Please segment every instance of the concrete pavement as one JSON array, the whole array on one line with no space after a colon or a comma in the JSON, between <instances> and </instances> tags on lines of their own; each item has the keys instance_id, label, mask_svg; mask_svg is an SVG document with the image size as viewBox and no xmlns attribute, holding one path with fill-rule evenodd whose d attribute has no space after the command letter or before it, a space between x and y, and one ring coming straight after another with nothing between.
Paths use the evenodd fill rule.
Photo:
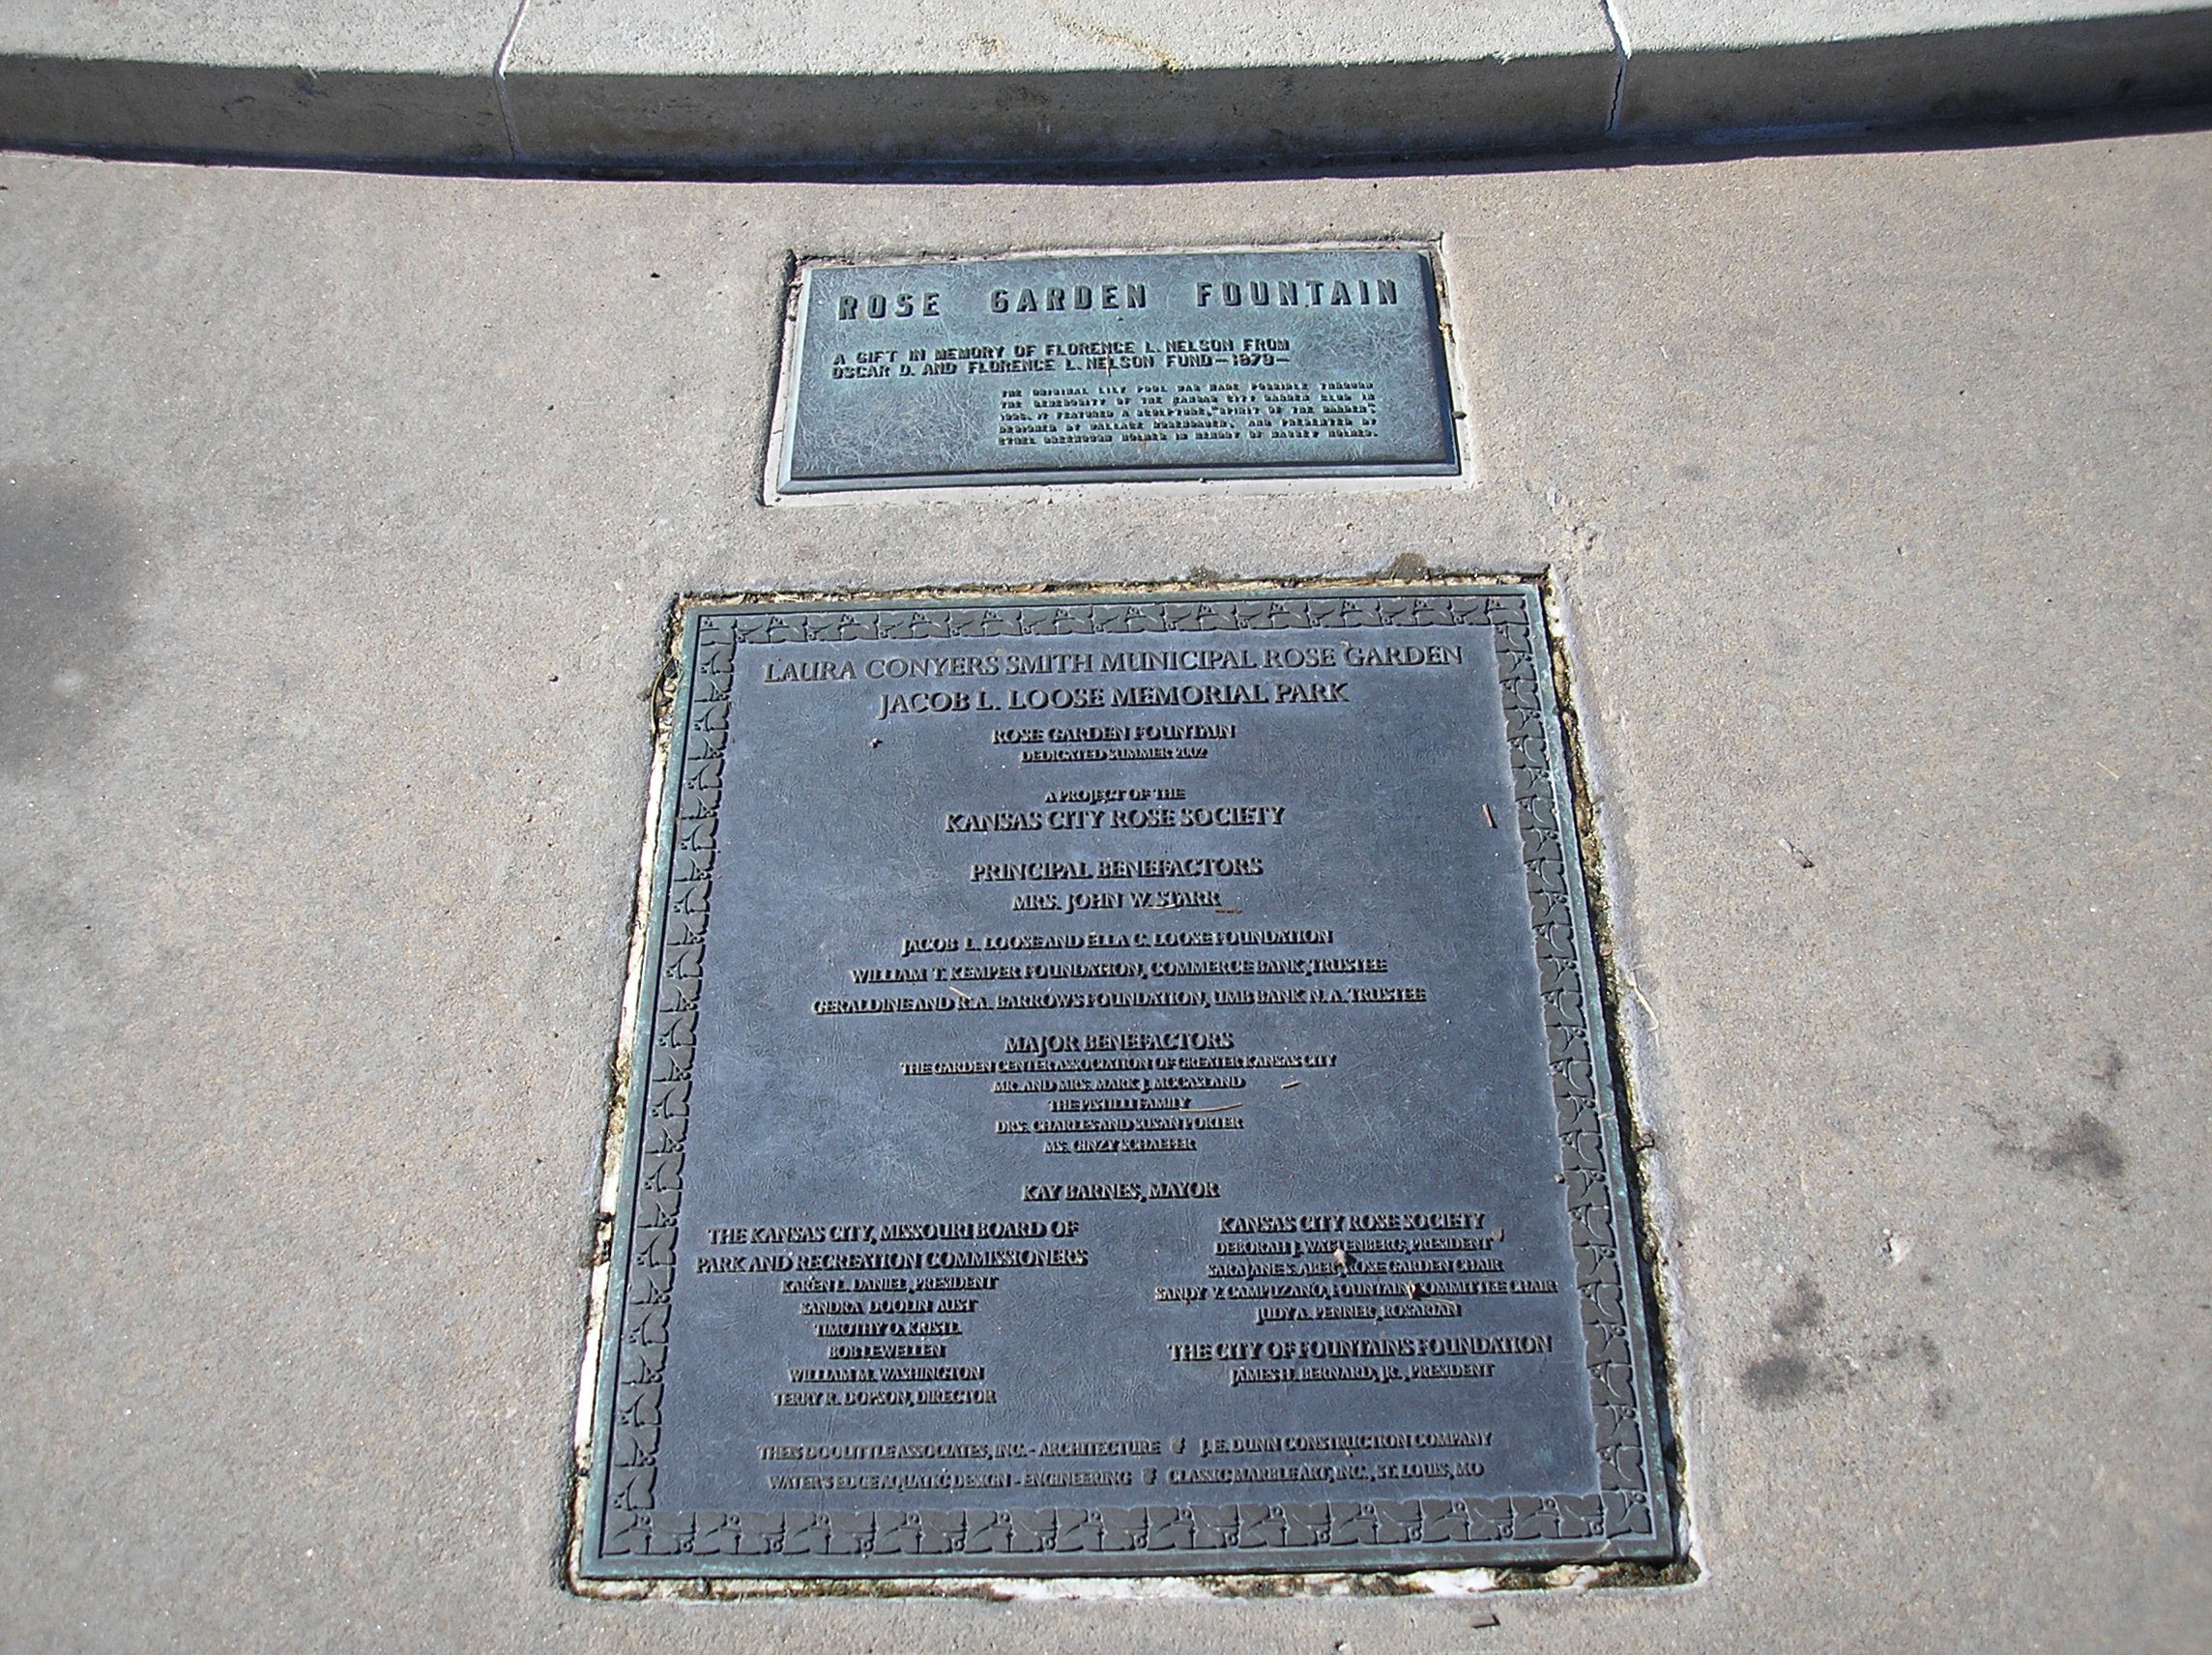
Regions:
<instances>
[{"instance_id":1,"label":"concrete pavement","mask_svg":"<svg viewBox=\"0 0 2212 1655\"><path fill-rule=\"evenodd\" d=\"M0 1017L12 1277L0 1295L0 1645L12 1650L1170 1651L2191 1651L2212 1608L2207 957L2207 389L2212 383L2212 137L2186 131L2000 147L1132 186L584 184L0 159ZM1198 566L1235 576L1546 570L1564 619L1609 867L1633 1089L1649 1161L1700 1578L1682 1587L1438 1596L994 1602L833 1597L714 1605L586 1603L560 1584L587 1268L666 616L678 592L1179 579ZM1474 490L1116 495L767 508L757 495L790 256L1440 237L1483 480Z\"/></svg>"}]
</instances>

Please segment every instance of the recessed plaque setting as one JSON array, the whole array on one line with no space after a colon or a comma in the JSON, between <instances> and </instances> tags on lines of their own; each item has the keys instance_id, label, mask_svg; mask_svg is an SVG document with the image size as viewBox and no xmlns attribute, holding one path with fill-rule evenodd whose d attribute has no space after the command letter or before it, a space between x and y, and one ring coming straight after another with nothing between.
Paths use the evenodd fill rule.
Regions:
<instances>
[{"instance_id":1,"label":"recessed plaque setting","mask_svg":"<svg viewBox=\"0 0 2212 1655\"><path fill-rule=\"evenodd\" d=\"M1063 255L879 265L812 264L801 269L792 310L779 434L772 446L770 496L989 484L1321 478L1457 477L1461 467L1436 282L1427 253L1396 247L1345 247L1322 249Z\"/></svg>"},{"instance_id":2,"label":"recessed plaque setting","mask_svg":"<svg viewBox=\"0 0 2212 1655\"><path fill-rule=\"evenodd\" d=\"M684 617L636 999L574 1569L579 1580L1208 1574L1670 1559L1676 1548L1630 1200L1540 595L1521 585L700 604Z\"/></svg>"}]
</instances>

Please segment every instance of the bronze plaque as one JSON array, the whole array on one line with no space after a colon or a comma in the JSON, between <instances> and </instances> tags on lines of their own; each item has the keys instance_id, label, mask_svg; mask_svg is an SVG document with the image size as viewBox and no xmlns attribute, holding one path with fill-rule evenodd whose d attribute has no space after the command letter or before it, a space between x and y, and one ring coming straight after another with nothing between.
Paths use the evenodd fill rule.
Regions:
<instances>
[{"instance_id":1,"label":"bronze plaque","mask_svg":"<svg viewBox=\"0 0 2212 1655\"><path fill-rule=\"evenodd\" d=\"M1009 483L1457 475L1460 466L1435 282L1427 254L1394 247L1071 255L869 266L813 265L802 270L788 360L793 378L774 485L783 494Z\"/></svg>"},{"instance_id":2,"label":"bronze plaque","mask_svg":"<svg viewBox=\"0 0 2212 1655\"><path fill-rule=\"evenodd\" d=\"M697 606L685 618L634 1035L579 1570L587 1579L1194 1573L1532 1563L1673 1555L1659 1406L1542 612L1532 589L1506 586Z\"/></svg>"}]
</instances>

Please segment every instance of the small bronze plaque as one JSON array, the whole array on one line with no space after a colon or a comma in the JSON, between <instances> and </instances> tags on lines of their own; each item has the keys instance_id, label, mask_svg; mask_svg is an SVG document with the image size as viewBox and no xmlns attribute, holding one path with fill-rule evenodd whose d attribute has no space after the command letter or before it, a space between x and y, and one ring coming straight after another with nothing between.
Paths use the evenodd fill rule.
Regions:
<instances>
[{"instance_id":1,"label":"small bronze plaque","mask_svg":"<svg viewBox=\"0 0 2212 1655\"><path fill-rule=\"evenodd\" d=\"M793 380L776 458L775 488L785 494L988 483L1455 475L1460 467L1434 278L1426 254L1400 249L1347 247L1324 250L1080 255L867 266L813 265L801 271L787 363Z\"/></svg>"},{"instance_id":2,"label":"small bronze plaque","mask_svg":"<svg viewBox=\"0 0 2212 1655\"><path fill-rule=\"evenodd\" d=\"M1208 1573L1664 1558L1674 1552L1656 1392L1544 624L1532 589L1469 587L698 606L685 616L638 997L579 1559L584 1579Z\"/></svg>"}]
</instances>

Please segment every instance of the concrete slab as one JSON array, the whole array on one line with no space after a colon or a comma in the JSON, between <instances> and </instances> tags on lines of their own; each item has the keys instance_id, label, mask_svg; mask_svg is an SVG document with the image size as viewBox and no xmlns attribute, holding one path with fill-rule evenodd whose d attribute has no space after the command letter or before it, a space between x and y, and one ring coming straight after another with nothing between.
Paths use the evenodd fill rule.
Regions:
<instances>
[{"instance_id":1,"label":"concrete slab","mask_svg":"<svg viewBox=\"0 0 2212 1655\"><path fill-rule=\"evenodd\" d=\"M503 160L510 155L491 70L514 16L513 0L463 0L454 6L328 8L294 0L229 0L216 7L160 2L121 8L94 0L22 0L0 11L0 142L44 143L216 154L304 155L377 160Z\"/></svg>"},{"instance_id":2,"label":"concrete slab","mask_svg":"<svg viewBox=\"0 0 2212 1655\"><path fill-rule=\"evenodd\" d=\"M1803 9L1759 0L1423 1L1394 10L1272 7L1245 0L1196 10L1158 0L999 5L974 0L734 8L664 0L616 10L588 0L478 0L433 13L383 0L343 12L282 0L117 9L94 0L32 0L0 15L0 143L123 152L532 168L627 166L706 170L907 165L1200 165L1295 160L1468 155L1752 129L1906 121L2212 98L2212 8L2138 0L1921 0L1909 8L1842 0Z\"/></svg>"},{"instance_id":3,"label":"concrete slab","mask_svg":"<svg viewBox=\"0 0 2212 1655\"><path fill-rule=\"evenodd\" d=\"M2200 1262L2212 1223L2206 772L2212 742L2200 440L2212 412L2212 137L2185 133L1997 149L1120 188L509 183L6 159L0 178L0 1047L14 1269L0 1292L0 1615L20 1649L1086 1651L2192 1651L2212 1608L2212 1298ZM1270 1601L582 1603L558 1583L594 1208L667 602L679 590L1402 571L1546 568L1562 604L1611 873L1631 1079L1650 1154L1703 1578L1683 1588ZM1471 491L898 502L771 512L756 496L790 254L1441 236L1486 480Z\"/></svg>"},{"instance_id":4,"label":"concrete slab","mask_svg":"<svg viewBox=\"0 0 2212 1655\"><path fill-rule=\"evenodd\" d=\"M1454 151L1602 135L1613 95L1615 51L1602 8L1590 0L1417 6L1387 15L1329 8L1293 15L1253 0L1196 10L1159 0L1014 7L966 0L887 9L864 0L790 12L706 8L676 0L613 13L583 0L536 0L525 15L508 73L522 154L560 160L668 160L744 166L782 161L1091 160Z\"/></svg>"},{"instance_id":5,"label":"concrete slab","mask_svg":"<svg viewBox=\"0 0 2212 1655\"><path fill-rule=\"evenodd\" d=\"M2145 6L2138 0L1920 0L1906 6L1852 0L1788 6L1773 0L1622 0L1616 9L1627 48L1618 127L1625 133L1704 133L1954 118L2202 97L2212 81L2212 35L2201 8Z\"/></svg>"}]
</instances>

